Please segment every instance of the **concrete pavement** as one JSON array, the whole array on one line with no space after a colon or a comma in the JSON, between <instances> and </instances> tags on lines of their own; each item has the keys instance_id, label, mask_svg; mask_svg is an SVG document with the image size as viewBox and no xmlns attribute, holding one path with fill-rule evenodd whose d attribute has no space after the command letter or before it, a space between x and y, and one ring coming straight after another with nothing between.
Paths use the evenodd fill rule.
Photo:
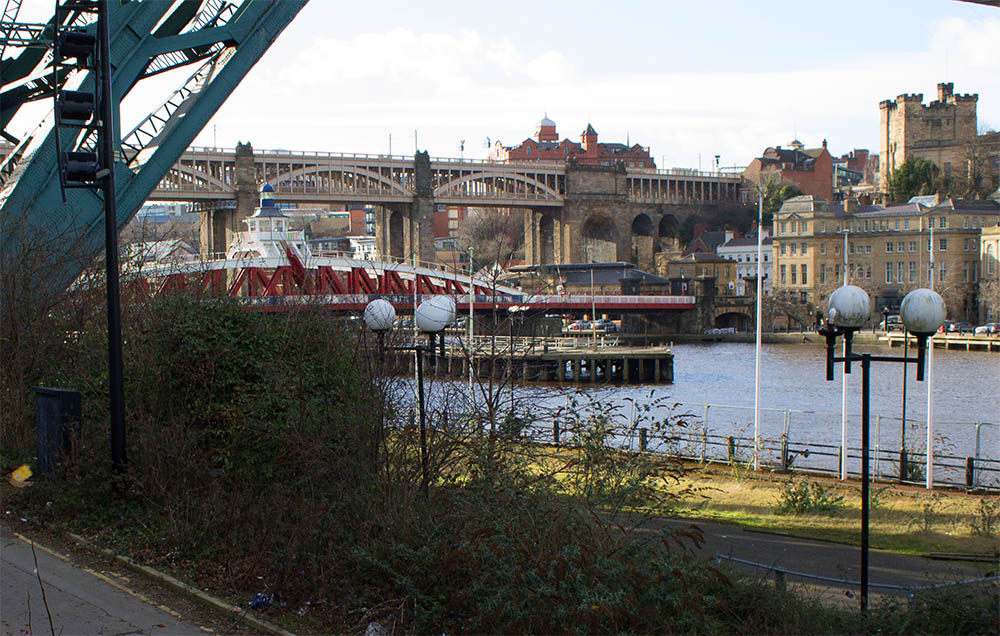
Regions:
<instances>
[{"instance_id":1,"label":"concrete pavement","mask_svg":"<svg viewBox=\"0 0 1000 636\"><path fill-rule=\"evenodd\" d=\"M85 634L129 635L134 634L204 635L208 631L184 622L171 610L148 599L128 585L127 581L70 562L67 557L35 545L34 554L30 540L17 534L4 524L0 526L0 634L50 633L49 612L55 634L65 636ZM35 570L36 556L38 576Z\"/></svg>"}]
</instances>

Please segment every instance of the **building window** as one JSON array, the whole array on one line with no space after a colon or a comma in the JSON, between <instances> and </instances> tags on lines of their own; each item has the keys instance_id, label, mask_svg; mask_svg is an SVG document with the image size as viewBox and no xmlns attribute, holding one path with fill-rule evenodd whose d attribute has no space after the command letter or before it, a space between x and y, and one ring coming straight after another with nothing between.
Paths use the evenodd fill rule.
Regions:
<instances>
[{"instance_id":1,"label":"building window","mask_svg":"<svg viewBox=\"0 0 1000 636\"><path fill-rule=\"evenodd\" d=\"M905 251L905 244L902 240L897 243L897 252L902 253Z\"/></svg>"},{"instance_id":2,"label":"building window","mask_svg":"<svg viewBox=\"0 0 1000 636\"><path fill-rule=\"evenodd\" d=\"M871 264L868 264L866 269L865 276L867 280L871 280L872 274L872 268Z\"/></svg>"},{"instance_id":3,"label":"building window","mask_svg":"<svg viewBox=\"0 0 1000 636\"><path fill-rule=\"evenodd\" d=\"M897 218L894 222L894 229L897 231L901 230L900 229L900 220L898 219Z\"/></svg>"},{"instance_id":4,"label":"building window","mask_svg":"<svg viewBox=\"0 0 1000 636\"><path fill-rule=\"evenodd\" d=\"M834 254L839 255L840 253L840 245L838 244L836 244L834 250Z\"/></svg>"},{"instance_id":5,"label":"building window","mask_svg":"<svg viewBox=\"0 0 1000 636\"><path fill-rule=\"evenodd\" d=\"M850 254L855 253L855 248L854 243L850 243L848 247L848 253Z\"/></svg>"},{"instance_id":6,"label":"building window","mask_svg":"<svg viewBox=\"0 0 1000 636\"><path fill-rule=\"evenodd\" d=\"M909 261L909 282L916 282L916 261Z\"/></svg>"},{"instance_id":7,"label":"building window","mask_svg":"<svg viewBox=\"0 0 1000 636\"><path fill-rule=\"evenodd\" d=\"M730 276L730 268L731 267L727 266L725 268L725 277L728 279Z\"/></svg>"},{"instance_id":8,"label":"building window","mask_svg":"<svg viewBox=\"0 0 1000 636\"><path fill-rule=\"evenodd\" d=\"M785 284L786 282L786 265L781 263L780 268L780 280L781 284Z\"/></svg>"},{"instance_id":9,"label":"building window","mask_svg":"<svg viewBox=\"0 0 1000 636\"><path fill-rule=\"evenodd\" d=\"M910 219L904 219L904 230L909 230L910 226Z\"/></svg>"},{"instance_id":10,"label":"building window","mask_svg":"<svg viewBox=\"0 0 1000 636\"><path fill-rule=\"evenodd\" d=\"M940 262L939 275L939 281L944 281L945 279L947 267L946 263L942 262L941 264Z\"/></svg>"},{"instance_id":11,"label":"building window","mask_svg":"<svg viewBox=\"0 0 1000 636\"><path fill-rule=\"evenodd\" d=\"M973 261L971 264L972 278L972 282L978 282L978 263Z\"/></svg>"},{"instance_id":12,"label":"building window","mask_svg":"<svg viewBox=\"0 0 1000 636\"><path fill-rule=\"evenodd\" d=\"M893 266L891 262L887 262L886 265L885 277L885 281L888 285L892 283L892 278Z\"/></svg>"},{"instance_id":13,"label":"building window","mask_svg":"<svg viewBox=\"0 0 1000 636\"><path fill-rule=\"evenodd\" d=\"M785 254L786 256L786 245L785 243L781 243L780 248L780 255L784 256Z\"/></svg>"},{"instance_id":14,"label":"building window","mask_svg":"<svg viewBox=\"0 0 1000 636\"><path fill-rule=\"evenodd\" d=\"M792 221L791 224L791 230L792 234L796 234L798 233L797 228L798 224L797 221Z\"/></svg>"},{"instance_id":15,"label":"building window","mask_svg":"<svg viewBox=\"0 0 1000 636\"><path fill-rule=\"evenodd\" d=\"M804 234L808 233L808 223L804 221L800 223L799 228L799 232L800 234Z\"/></svg>"},{"instance_id":16,"label":"building window","mask_svg":"<svg viewBox=\"0 0 1000 636\"><path fill-rule=\"evenodd\" d=\"M886 243L885 253L892 253L893 251L893 244L891 241Z\"/></svg>"},{"instance_id":17,"label":"building window","mask_svg":"<svg viewBox=\"0 0 1000 636\"><path fill-rule=\"evenodd\" d=\"M835 264L835 273L834 271L836 281L839 281L841 273L840 270L840 264Z\"/></svg>"},{"instance_id":18,"label":"building window","mask_svg":"<svg viewBox=\"0 0 1000 636\"><path fill-rule=\"evenodd\" d=\"M826 252L826 245L825 243L821 243L819 247L820 248L820 252L821 254L825 254Z\"/></svg>"},{"instance_id":19,"label":"building window","mask_svg":"<svg viewBox=\"0 0 1000 636\"><path fill-rule=\"evenodd\" d=\"M865 253L867 254L871 254L872 252L872 246L871 244L867 244L865 247Z\"/></svg>"},{"instance_id":20,"label":"building window","mask_svg":"<svg viewBox=\"0 0 1000 636\"><path fill-rule=\"evenodd\" d=\"M792 264L790 269L791 273L791 284L793 285L797 284L797 269L794 264Z\"/></svg>"},{"instance_id":21,"label":"building window","mask_svg":"<svg viewBox=\"0 0 1000 636\"><path fill-rule=\"evenodd\" d=\"M969 249L970 242L968 238L967 237L964 241L963 247L964 251L968 251Z\"/></svg>"},{"instance_id":22,"label":"building window","mask_svg":"<svg viewBox=\"0 0 1000 636\"><path fill-rule=\"evenodd\" d=\"M986 254L987 274L992 276L995 272L995 267L994 248L992 244L986 246Z\"/></svg>"},{"instance_id":23,"label":"building window","mask_svg":"<svg viewBox=\"0 0 1000 636\"><path fill-rule=\"evenodd\" d=\"M969 264L968 262L964 262L963 265L963 269L964 281L968 283L970 279Z\"/></svg>"},{"instance_id":24,"label":"building window","mask_svg":"<svg viewBox=\"0 0 1000 636\"><path fill-rule=\"evenodd\" d=\"M801 271L801 284L806 285L807 283L807 264L804 263L800 265Z\"/></svg>"},{"instance_id":25,"label":"building window","mask_svg":"<svg viewBox=\"0 0 1000 636\"><path fill-rule=\"evenodd\" d=\"M820 225L820 233L825 234L826 232L826 226L825 222L822 222Z\"/></svg>"},{"instance_id":26,"label":"building window","mask_svg":"<svg viewBox=\"0 0 1000 636\"><path fill-rule=\"evenodd\" d=\"M867 232L869 231L869 222L870 221L866 220L864 222L864 231Z\"/></svg>"},{"instance_id":27,"label":"building window","mask_svg":"<svg viewBox=\"0 0 1000 636\"><path fill-rule=\"evenodd\" d=\"M909 252L915 252L916 248L916 241L910 241L909 244Z\"/></svg>"},{"instance_id":28,"label":"building window","mask_svg":"<svg viewBox=\"0 0 1000 636\"><path fill-rule=\"evenodd\" d=\"M897 262L897 283L904 283L904 262Z\"/></svg>"},{"instance_id":29,"label":"building window","mask_svg":"<svg viewBox=\"0 0 1000 636\"><path fill-rule=\"evenodd\" d=\"M807 244L808 243L805 242L801 243L801 254L806 256L807 252Z\"/></svg>"},{"instance_id":30,"label":"building window","mask_svg":"<svg viewBox=\"0 0 1000 636\"><path fill-rule=\"evenodd\" d=\"M939 240L939 251L946 251L947 247L947 240L946 238L942 238L940 239Z\"/></svg>"},{"instance_id":31,"label":"building window","mask_svg":"<svg viewBox=\"0 0 1000 636\"><path fill-rule=\"evenodd\" d=\"M790 254L794 256L797 252L797 243L791 243L790 246Z\"/></svg>"},{"instance_id":32,"label":"building window","mask_svg":"<svg viewBox=\"0 0 1000 636\"><path fill-rule=\"evenodd\" d=\"M782 235L786 234L786 222L782 221L780 225L780 232Z\"/></svg>"},{"instance_id":33,"label":"building window","mask_svg":"<svg viewBox=\"0 0 1000 636\"><path fill-rule=\"evenodd\" d=\"M943 216L939 218L939 227L942 228L946 228L947 226L947 217Z\"/></svg>"},{"instance_id":34,"label":"building window","mask_svg":"<svg viewBox=\"0 0 1000 636\"><path fill-rule=\"evenodd\" d=\"M826 283L827 274L826 276L827 268L826 264L821 264L820 273L820 281L821 285Z\"/></svg>"},{"instance_id":35,"label":"building window","mask_svg":"<svg viewBox=\"0 0 1000 636\"><path fill-rule=\"evenodd\" d=\"M970 228L969 227L969 217L964 217L963 220L963 227L966 229Z\"/></svg>"}]
</instances>

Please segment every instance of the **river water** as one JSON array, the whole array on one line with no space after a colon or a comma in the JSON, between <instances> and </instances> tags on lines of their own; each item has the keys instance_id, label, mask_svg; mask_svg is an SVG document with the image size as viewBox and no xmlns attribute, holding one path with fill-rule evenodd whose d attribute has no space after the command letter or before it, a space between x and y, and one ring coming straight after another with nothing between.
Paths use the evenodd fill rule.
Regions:
<instances>
[{"instance_id":1,"label":"river water","mask_svg":"<svg viewBox=\"0 0 1000 636\"><path fill-rule=\"evenodd\" d=\"M600 384L522 385L515 388L517 411L534 411L534 435L541 440L552 439L552 419L586 417L587 403L599 406L589 412L614 413L623 431L633 422L649 431L649 449L727 460L729 436L736 438L736 459L743 462L752 454L755 348L747 343L674 344L674 383L669 385L604 385ZM842 364L836 364L834 382L825 380L825 347L818 344L770 345L762 345L760 438L763 444L760 461L772 466L781 462L781 440L787 440L794 467L837 472L842 433ZM1000 487L1000 356L995 353L934 350L932 380L935 482L963 485L967 456L982 459L976 483ZM898 474L898 452L902 444L915 463L923 464L927 437L927 381L916 382L915 365L907 365L906 429L901 428L903 364L874 362L870 373L871 443L881 460L871 468L885 477ZM860 473L861 419L861 367L856 364L848 381L847 412L848 472ZM438 392L446 386L452 391L467 395L464 382L444 381L428 392L429 408L441 408L445 403ZM856 347L855 351L899 356L903 349L867 343ZM618 443L636 445L636 432L629 439L620 438Z\"/></svg>"},{"instance_id":2,"label":"river water","mask_svg":"<svg viewBox=\"0 0 1000 636\"><path fill-rule=\"evenodd\" d=\"M655 408L651 415L691 414L714 435L753 438L755 345L740 343L675 344L674 384L653 387L619 386L597 387L586 392L596 400L605 402L630 399L682 406ZM825 381L825 347L817 344L763 345L761 359L761 437L775 442L785 433L791 443L839 446L842 438L842 365L838 363L834 382ZM1000 460L1000 354L981 352L938 350L934 352L932 385L934 454L962 459L975 455L978 428L980 458ZM903 370L901 363L872 363L870 382L872 445L876 438L883 452L900 449ZM915 365L907 365L906 449L922 453L926 447L927 381L916 382ZM860 447L861 365L855 365L848 381L848 448ZM856 346L855 351L901 356L903 350L877 345ZM836 470L836 450L824 460L815 456L808 463L814 467ZM852 473L860 469L860 460L847 466ZM887 461L881 471L891 475ZM705 419L705 404L711 405Z\"/></svg>"}]
</instances>

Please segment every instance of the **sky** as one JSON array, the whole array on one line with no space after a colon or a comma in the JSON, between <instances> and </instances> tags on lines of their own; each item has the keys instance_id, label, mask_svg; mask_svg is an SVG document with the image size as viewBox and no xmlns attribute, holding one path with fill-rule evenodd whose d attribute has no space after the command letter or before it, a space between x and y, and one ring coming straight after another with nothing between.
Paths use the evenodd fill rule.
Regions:
<instances>
[{"instance_id":1,"label":"sky","mask_svg":"<svg viewBox=\"0 0 1000 636\"><path fill-rule=\"evenodd\" d=\"M798 139L811 148L825 140L836 156L860 147L878 151L878 102L903 93L924 93L926 103L935 98L937 82L954 82L956 93L979 93L979 125L1000 129L1000 9L949 0L805 2L801 0L685 2L671 0L621 1L482 2L381 0L376 3L311 0L276 41L197 138L194 145L231 147L241 140L257 148L386 154L411 154L416 146L434 156L485 158L487 140L513 146L533 134L537 121L545 114L556 122L559 135L575 141L590 122L604 141L647 145L659 167L710 168L716 154L723 166L744 166L765 148ZM156 106L184 77L168 77L129 98L123 106L124 127ZM51 3L29 0L39 10Z\"/></svg>"}]
</instances>

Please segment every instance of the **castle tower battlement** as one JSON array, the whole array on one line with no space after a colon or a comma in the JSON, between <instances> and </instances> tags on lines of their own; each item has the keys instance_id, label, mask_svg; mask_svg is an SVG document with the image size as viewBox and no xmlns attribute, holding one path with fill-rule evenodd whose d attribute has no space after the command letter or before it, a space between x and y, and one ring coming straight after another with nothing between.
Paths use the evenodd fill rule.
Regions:
<instances>
[{"instance_id":1,"label":"castle tower battlement","mask_svg":"<svg viewBox=\"0 0 1000 636\"><path fill-rule=\"evenodd\" d=\"M879 103L880 119L880 169L884 191L888 191L891 175L907 158L920 157L935 163L944 173L949 173L953 166L958 170L962 161L963 147L968 145L977 135L977 110L978 94L955 94L953 82L937 84L936 100L923 104L923 93L906 93L898 95L894 100L884 100Z\"/></svg>"}]
</instances>

